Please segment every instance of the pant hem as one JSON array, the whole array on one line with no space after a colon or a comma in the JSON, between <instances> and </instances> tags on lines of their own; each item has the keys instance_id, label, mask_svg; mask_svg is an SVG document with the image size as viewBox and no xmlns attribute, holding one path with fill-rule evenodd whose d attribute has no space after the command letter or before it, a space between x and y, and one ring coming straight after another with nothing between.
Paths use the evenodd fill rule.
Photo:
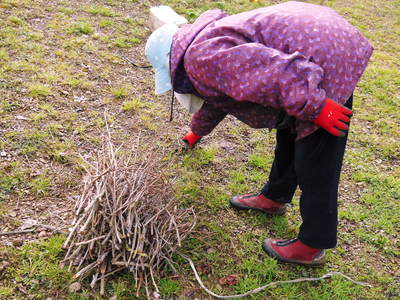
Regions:
<instances>
[{"instance_id":1,"label":"pant hem","mask_svg":"<svg viewBox=\"0 0 400 300\"><path fill-rule=\"evenodd\" d=\"M288 197L275 197L272 195L271 197L269 193L262 190L260 193L270 200L274 202L280 203L284 204L291 203L292 199L292 196L289 200Z\"/></svg>"},{"instance_id":2,"label":"pant hem","mask_svg":"<svg viewBox=\"0 0 400 300\"><path fill-rule=\"evenodd\" d=\"M298 236L298 239L304 244L310 247L318 249L328 249L335 248L337 244L336 240L335 242L322 243L318 242L317 242L307 239L305 239L300 236Z\"/></svg>"}]
</instances>

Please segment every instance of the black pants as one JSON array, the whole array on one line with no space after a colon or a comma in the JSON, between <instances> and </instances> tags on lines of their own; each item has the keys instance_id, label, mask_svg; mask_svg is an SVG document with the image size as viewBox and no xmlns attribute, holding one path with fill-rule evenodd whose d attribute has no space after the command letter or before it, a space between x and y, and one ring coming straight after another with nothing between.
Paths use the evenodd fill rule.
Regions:
<instances>
[{"instance_id":1,"label":"black pants","mask_svg":"<svg viewBox=\"0 0 400 300\"><path fill-rule=\"evenodd\" d=\"M339 178L348 134L344 137L336 137L321 129L302 139L296 141L296 134L289 128L277 130L277 140L274 160L268 181L260 193L275 202L290 203L298 185L301 191L300 210L303 221L298 237L303 243L311 247L325 249L335 247L337 240L337 203ZM351 109L353 97L352 95L345 105Z\"/></svg>"}]
</instances>

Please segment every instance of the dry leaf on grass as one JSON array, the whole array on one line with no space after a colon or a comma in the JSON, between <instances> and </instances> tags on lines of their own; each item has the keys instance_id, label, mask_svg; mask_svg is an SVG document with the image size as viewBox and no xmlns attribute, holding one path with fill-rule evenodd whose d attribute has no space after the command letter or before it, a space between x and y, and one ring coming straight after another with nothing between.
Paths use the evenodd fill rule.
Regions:
<instances>
[{"instance_id":1,"label":"dry leaf on grass","mask_svg":"<svg viewBox=\"0 0 400 300\"><path fill-rule=\"evenodd\" d=\"M212 272L212 268L211 264L203 263L201 263L196 266L196 270L201 274L211 274Z\"/></svg>"},{"instance_id":2,"label":"dry leaf on grass","mask_svg":"<svg viewBox=\"0 0 400 300\"><path fill-rule=\"evenodd\" d=\"M219 279L220 286L221 285L229 285L227 286L236 285L239 281L239 276L236 274L232 274L227 276L226 276Z\"/></svg>"}]
</instances>

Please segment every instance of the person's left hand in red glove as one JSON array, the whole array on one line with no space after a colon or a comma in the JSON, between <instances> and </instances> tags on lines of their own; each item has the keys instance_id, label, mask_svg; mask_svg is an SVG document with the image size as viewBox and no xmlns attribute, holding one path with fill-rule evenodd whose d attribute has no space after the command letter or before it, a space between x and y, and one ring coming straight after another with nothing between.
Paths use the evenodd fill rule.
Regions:
<instances>
[{"instance_id":1,"label":"person's left hand in red glove","mask_svg":"<svg viewBox=\"0 0 400 300\"><path fill-rule=\"evenodd\" d=\"M199 142L202 137L197 135L193 132L191 131L182 138L182 140L186 145L187 147L191 149Z\"/></svg>"},{"instance_id":2,"label":"person's left hand in red glove","mask_svg":"<svg viewBox=\"0 0 400 300\"><path fill-rule=\"evenodd\" d=\"M352 113L352 110L344 106L339 104L332 100L328 98L326 98L325 104L319 115L317 117L313 122L315 124L327 131L331 134L337 136L344 136L349 127L349 124Z\"/></svg>"}]
</instances>

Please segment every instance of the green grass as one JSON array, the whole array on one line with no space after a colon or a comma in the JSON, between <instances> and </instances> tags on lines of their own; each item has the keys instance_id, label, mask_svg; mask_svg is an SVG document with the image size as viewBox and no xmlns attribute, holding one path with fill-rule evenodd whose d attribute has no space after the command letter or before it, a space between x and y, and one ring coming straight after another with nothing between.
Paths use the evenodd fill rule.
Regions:
<instances>
[{"instance_id":1,"label":"green grass","mask_svg":"<svg viewBox=\"0 0 400 300\"><path fill-rule=\"evenodd\" d=\"M136 111L143 107L144 107L144 105L141 101L137 99L132 99L134 100L124 102L122 105L122 110L125 111ZM122 92L118 92L118 94L114 93L114 97L115 96L119 98L127 96L128 94L127 92L123 94L120 93Z\"/></svg>"},{"instance_id":2,"label":"green grass","mask_svg":"<svg viewBox=\"0 0 400 300\"><path fill-rule=\"evenodd\" d=\"M87 9L86 11L91 14L95 15L99 15L108 17L112 17L116 16L116 13L111 10L110 8L99 6L94 6L92 7Z\"/></svg>"},{"instance_id":3,"label":"green grass","mask_svg":"<svg viewBox=\"0 0 400 300\"><path fill-rule=\"evenodd\" d=\"M90 24L83 22L79 23L76 23L72 25L68 28L68 33L82 34L86 34L87 35L93 33L94 29L93 28Z\"/></svg>"},{"instance_id":4,"label":"green grass","mask_svg":"<svg viewBox=\"0 0 400 300\"><path fill-rule=\"evenodd\" d=\"M47 96L51 94L51 88L42 84L32 84L28 86L29 94L32 97L38 97Z\"/></svg>"},{"instance_id":5,"label":"green grass","mask_svg":"<svg viewBox=\"0 0 400 300\"><path fill-rule=\"evenodd\" d=\"M9 56L7 51L5 50L7 49L0 49L0 61L7 61L9 60Z\"/></svg>"},{"instance_id":6,"label":"green grass","mask_svg":"<svg viewBox=\"0 0 400 300\"><path fill-rule=\"evenodd\" d=\"M16 16L11 16L7 19L15 25L23 25L24 23L24 21L20 18Z\"/></svg>"},{"instance_id":7,"label":"green grass","mask_svg":"<svg viewBox=\"0 0 400 300\"><path fill-rule=\"evenodd\" d=\"M181 207L194 207L198 217L196 230L184 242L180 251L193 259L196 264L209 264L213 271L209 274L200 274L206 286L223 295L241 293L273 281L320 276L329 271L340 271L356 279L371 283L373 288L362 288L337 277L317 283L303 283L278 286L254 295L248 299L396 299L400 297L398 263L399 259L400 159L399 103L400 67L400 2L371 0L314 0L309 2L330 6L361 30L374 46L373 57L355 92L354 113L341 181L339 204L339 239L337 248L327 251L327 266L315 269L279 264L262 252L261 245L265 237L286 238L297 235L300 223L298 192L286 216L266 216L258 212L236 211L229 207L229 198L237 194L259 191L267 179L274 153L274 132L252 129L232 118L225 120L193 150L182 150L179 139L189 130L190 116L179 107L174 110L174 120L169 123L169 95L154 96L153 71L133 67L120 56L127 57L139 65L147 65L143 50L149 31L147 21L151 1L127 0L106 0L82 4L74 0L43 3L31 0L6 0L0 3L0 71L0 153L6 153L0 160L0 229L5 225L11 230L18 228L26 218L48 217L54 215L53 206L66 206L79 194L83 171L79 155L90 157L100 147L105 111L115 138L130 145L140 131L142 147L157 145L168 166L162 168L174 184L174 191ZM97 291L91 291L88 282L84 281L82 290L73 294L67 293L73 274L60 267L58 262L63 258L62 242L65 237L55 236L48 239L25 244L21 247L0 246L0 265L3 260L12 263L0 275L0 299L26 299L25 289L32 299L101 299ZM169 266L156 279L163 297L184 299L193 291L193 298L204 299L208 296L199 288L187 263L175 254L176 275ZM162 0L161 4L169 5L192 22L207 9L223 9L232 14L282 1L260 1ZM109 279L105 296L120 299L137 299L132 275L123 273ZM220 285L219 279L234 274L240 279L234 286ZM8 217L10 211L19 211L15 218ZM58 227L59 218L48 221Z\"/></svg>"},{"instance_id":8,"label":"green grass","mask_svg":"<svg viewBox=\"0 0 400 300\"><path fill-rule=\"evenodd\" d=\"M249 154L249 165L253 167L259 168L265 171L269 170L272 162L270 158L264 154L264 155L251 154L250 156Z\"/></svg>"},{"instance_id":9,"label":"green grass","mask_svg":"<svg viewBox=\"0 0 400 300\"><path fill-rule=\"evenodd\" d=\"M4 164L4 163L0 165L0 201L7 199L11 193L16 191L23 185L26 178L26 172L21 166L20 162L12 162Z\"/></svg>"},{"instance_id":10,"label":"green grass","mask_svg":"<svg viewBox=\"0 0 400 300\"><path fill-rule=\"evenodd\" d=\"M40 195L46 195L51 185L51 179L44 175L40 175L32 180L31 183L31 189L35 194Z\"/></svg>"},{"instance_id":11,"label":"green grass","mask_svg":"<svg viewBox=\"0 0 400 300\"><path fill-rule=\"evenodd\" d=\"M178 294L181 289L179 282L175 281L177 280L173 280L166 278L162 279L161 279L159 283L160 287L160 294L164 296L165 297L170 297L175 294Z\"/></svg>"},{"instance_id":12,"label":"green grass","mask_svg":"<svg viewBox=\"0 0 400 300\"><path fill-rule=\"evenodd\" d=\"M114 42L114 46L121 48L128 48L132 47L132 46L140 43L141 41L141 40L135 37L131 37L121 36L122 37L117 37Z\"/></svg>"},{"instance_id":13,"label":"green grass","mask_svg":"<svg viewBox=\"0 0 400 300\"><path fill-rule=\"evenodd\" d=\"M127 87L118 87L120 88L116 88L112 90L112 95L113 93L114 97L119 98L123 98L129 95L129 92Z\"/></svg>"},{"instance_id":14,"label":"green grass","mask_svg":"<svg viewBox=\"0 0 400 300\"><path fill-rule=\"evenodd\" d=\"M65 284L72 280L71 273L59 267L59 263L62 253L61 246L64 238L59 236L55 236L44 242L40 243L27 244L19 250L12 253L12 259L18 261L19 268L14 270L14 280L18 283L26 287L28 292L37 296L35 297L43 297L53 293L57 291L61 291L65 286Z\"/></svg>"},{"instance_id":15,"label":"green grass","mask_svg":"<svg viewBox=\"0 0 400 300\"><path fill-rule=\"evenodd\" d=\"M5 297L9 296L8 297L13 295L14 288L12 287L0 287L0 295L1 297Z\"/></svg>"},{"instance_id":16,"label":"green grass","mask_svg":"<svg viewBox=\"0 0 400 300\"><path fill-rule=\"evenodd\" d=\"M218 149L212 148L196 148L192 151L191 151L183 157L183 165L188 169L192 170L196 170L201 166L209 165L210 164L214 161L217 150Z\"/></svg>"}]
</instances>

